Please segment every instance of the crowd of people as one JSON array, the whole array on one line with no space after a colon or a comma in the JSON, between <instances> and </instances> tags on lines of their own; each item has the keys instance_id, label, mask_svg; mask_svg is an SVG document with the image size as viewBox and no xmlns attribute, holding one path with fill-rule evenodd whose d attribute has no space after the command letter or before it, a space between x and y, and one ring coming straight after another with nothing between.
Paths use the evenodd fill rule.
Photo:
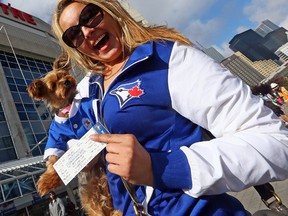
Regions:
<instances>
[{"instance_id":1,"label":"crowd of people","mask_svg":"<svg viewBox=\"0 0 288 216\"><path fill-rule=\"evenodd\" d=\"M107 176L114 207L127 216L135 215L135 209L123 182L123 179L133 185L137 197L142 204L147 215L181 215L246 216L247 212L241 203L234 197L225 193L231 191L240 191L251 186L288 178L288 131L271 111L264 106L260 98L252 95L250 87L192 45L188 39L174 29L163 26L145 26L133 19L125 10L117 0L60 0L53 16L52 28L63 50L68 56L69 61L97 76L94 96L99 100L95 107L97 118L111 134L94 134L90 136L91 141L107 143L105 154ZM210 131L216 139L202 141L202 128Z\"/></svg>"},{"instance_id":2,"label":"crowd of people","mask_svg":"<svg viewBox=\"0 0 288 216\"><path fill-rule=\"evenodd\" d=\"M254 94L258 95L264 100L264 104L272 110L280 119L287 127L288 125L288 93L287 89L283 86L282 86L275 82L271 82L270 84L263 84L258 87L253 88L252 91Z\"/></svg>"}]
</instances>

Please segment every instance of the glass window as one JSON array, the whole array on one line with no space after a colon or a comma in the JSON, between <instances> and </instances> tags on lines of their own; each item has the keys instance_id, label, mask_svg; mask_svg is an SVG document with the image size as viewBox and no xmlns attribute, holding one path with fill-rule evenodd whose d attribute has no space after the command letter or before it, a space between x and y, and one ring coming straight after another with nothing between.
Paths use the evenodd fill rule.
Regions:
<instances>
[{"instance_id":1,"label":"glass window","mask_svg":"<svg viewBox=\"0 0 288 216\"><path fill-rule=\"evenodd\" d=\"M5 200L8 200L16 198L21 195L20 192L17 181L18 180L14 180L14 181L7 183L2 184L3 189L5 198Z\"/></svg>"},{"instance_id":2,"label":"glass window","mask_svg":"<svg viewBox=\"0 0 288 216\"><path fill-rule=\"evenodd\" d=\"M41 62L36 62L36 63L39 69L40 68L45 69L45 67L43 63Z\"/></svg>"},{"instance_id":3,"label":"glass window","mask_svg":"<svg viewBox=\"0 0 288 216\"><path fill-rule=\"evenodd\" d=\"M33 103L32 99L31 98L28 94L29 93L20 93L23 103ZM23 91L26 91L26 88L24 87L25 90Z\"/></svg>"},{"instance_id":4,"label":"glass window","mask_svg":"<svg viewBox=\"0 0 288 216\"><path fill-rule=\"evenodd\" d=\"M5 76L10 76L11 77L12 76L12 72L11 72L10 68L6 67L3 67L4 72Z\"/></svg>"},{"instance_id":5,"label":"glass window","mask_svg":"<svg viewBox=\"0 0 288 216\"><path fill-rule=\"evenodd\" d=\"M38 79L42 77L43 76L39 73L32 73L33 77L33 79Z\"/></svg>"},{"instance_id":6,"label":"glass window","mask_svg":"<svg viewBox=\"0 0 288 216\"><path fill-rule=\"evenodd\" d=\"M26 65L24 65L20 64L21 69L24 70L30 70L30 68Z\"/></svg>"},{"instance_id":7,"label":"glass window","mask_svg":"<svg viewBox=\"0 0 288 216\"><path fill-rule=\"evenodd\" d=\"M27 86L18 85L18 90L19 92L27 92ZM22 98L23 99L23 98ZM23 100L24 101L24 100Z\"/></svg>"},{"instance_id":8,"label":"glass window","mask_svg":"<svg viewBox=\"0 0 288 216\"><path fill-rule=\"evenodd\" d=\"M0 137L7 136L11 135L10 134L8 126L6 122L0 122L0 129L1 127L0 133Z\"/></svg>"},{"instance_id":9,"label":"glass window","mask_svg":"<svg viewBox=\"0 0 288 216\"><path fill-rule=\"evenodd\" d=\"M36 73L40 71L37 69L39 68L35 67L30 66L30 69L31 71Z\"/></svg>"},{"instance_id":10,"label":"glass window","mask_svg":"<svg viewBox=\"0 0 288 216\"><path fill-rule=\"evenodd\" d=\"M19 115L21 121L29 120L28 119L28 118L25 112L18 112L18 116Z\"/></svg>"},{"instance_id":11,"label":"glass window","mask_svg":"<svg viewBox=\"0 0 288 216\"><path fill-rule=\"evenodd\" d=\"M7 122L6 121L6 119L3 111L0 111L0 122L3 121Z\"/></svg>"},{"instance_id":12,"label":"glass window","mask_svg":"<svg viewBox=\"0 0 288 216\"><path fill-rule=\"evenodd\" d=\"M33 104L24 104L25 110L28 111L35 111L36 113L36 110Z\"/></svg>"},{"instance_id":13,"label":"glass window","mask_svg":"<svg viewBox=\"0 0 288 216\"><path fill-rule=\"evenodd\" d=\"M12 62L16 63L16 60L14 56L12 57L13 56L8 56L6 57L9 62Z\"/></svg>"},{"instance_id":14,"label":"glass window","mask_svg":"<svg viewBox=\"0 0 288 216\"><path fill-rule=\"evenodd\" d=\"M21 102L20 95L18 93L14 92L12 92L12 96L14 100L14 102L19 102L20 103Z\"/></svg>"},{"instance_id":15,"label":"glass window","mask_svg":"<svg viewBox=\"0 0 288 216\"><path fill-rule=\"evenodd\" d=\"M39 71L43 74L47 73L47 70L43 68L39 68Z\"/></svg>"},{"instance_id":16,"label":"glass window","mask_svg":"<svg viewBox=\"0 0 288 216\"><path fill-rule=\"evenodd\" d=\"M36 190L35 185L33 181L33 180L32 176L29 176L21 179L19 179L19 182L22 194L24 195L25 194L34 192Z\"/></svg>"},{"instance_id":17,"label":"glass window","mask_svg":"<svg viewBox=\"0 0 288 216\"><path fill-rule=\"evenodd\" d=\"M23 71L24 77L27 79L33 79L33 77L30 71Z\"/></svg>"},{"instance_id":18,"label":"glass window","mask_svg":"<svg viewBox=\"0 0 288 216\"><path fill-rule=\"evenodd\" d=\"M7 62L5 61L1 61L2 68L3 67L7 67L8 69L9 66Z\"/></svg>"},{"instance_id":19,"label":"glass window","mask_svg":"<svg viewBox=\"0 0 288 216\"><path fill-rule=\"evenodd\" d=\"M11 84L9 84L10 91L18 92L18 90L16 86L17 85Z\"/></svg>"},{"instance_id":20,"label":"glass window","mask_svg":"<svg viewBox=\"0 0 288 216\"><path fill-rule=\"evenodd\" d=\"M6 61L6 59L5 55L1 54L0 55L0 60L2 60Z\"/></svg>"},{"instance_id":21,"label":"glass window","mask_svg":"<svg viewBox=\"0 0 288 216\"><path fill-rule=\"evenodd\" d=\"M15 104L16 106L17 111L24 111L24 108L22 104L18 103Z\"/></svg>"},{"instance_id":22,"label":"glass window","mask_svg":"<svg viewBox=\"0 0 288 216\"><path fill-rule=\"evenodd\" d=\"M9 62L9 67L12 68L19 69L18 65L15 63L13 63Z\"/></svg>"},{"instance_id":23,"label":"glass window","mask_svg":"<svg viewBox=\"0 0 288 216\"><path fill-rule=\"evenodd\" d=\"M7 137L1 137L0 140L0 149L6 149L12 147L13 147L13 142L10 136L5 136Z\"/></svg>"},{"instance_id":24,"label":"glass window","mask_svg":"<svg viewBox=\"0 0 288 216\"><path fill-rule=\"evenodd\" d=\"M45 133L45 131L41 122L39 121L34 121L32 122L31 123L32 128L34 132L35 133Z\"/></svg>"},{"instance_id":25,"label":"glass window","mask_svg":"<svg viewBox=\"0 0 288 216\"><path fill-rule=\"evenodd\" d=\"M6 79L9 85L10 84L15 84L15 82L13 78L7 77L6 78Z\"/></svg>"},{"instance_id":26,"label":"glass window","mask_svg":"<svg viewBox=\"0 0 288 216\"><path fill-rule=\"evenodd\" d=\"M32 134L33 132L29 123L30 122L25 121L24 123L24 121L20 123L22 123L22 126L24 130L25 134Z\"/></svg>"},{"instance_id":27,"label":"glass window","mask_svg":"<svg viewBox=\"0 0 288 216\"><path fill-rule=\"evenodd\" d=\"M35 147L36 141L33 134L29 134L31 135L26 135L26 137L30 147L32 148L34 145Z\"/></svg>"},{"instance_id":28,"label":"glass window","mask_svg":"<svg viewBox=\"0 0 288 216\"><path fill-rule=\"evenodd\" d=\"M20 78L22 78L23 77L20 70L18 69L11 69L13 77Z\"/></svg>"},{"instance_id":29,"label":"glass window","mask_svg":"<svg viewBox=\"0 0 288 216\"><path fill-rule=\"evenodd\" d=\"M36 63L32 60L31 62L31 60L27 60L28 65L31 66L36 67ZM26 59L27 59L27 58L26 57Z\"/></svg>"},{"instance_id":30,"label":"glass window","mask_svg":"<svg viewBox=\"0 0 288 216\"><path fill-rule=\"evenodd\" d=\"M22 65L27 65L27 63L25 59L22 59L17 56L18 58L18 62Z\"/></svg>"},{"instance_id":31,"label":"glass window","mask_svg":"<svg viewBox=\"0 0 288 216\"><path fill-rule=\"evenodd\" d=\"M0 155L1 155L0 159L0 163L5 162L10 160L14 160L17 159L17 158L14 148L11 148L7 149L0 149Z\"/></svg>"},{"instance_id":32,"label":"glass window","mask_svg":"<svg viewBox=\"0 0 288 216\"><path fill-rule=\"evenodd\" d=\"M26 84L24 80L24 79L15 78L15 83L18 85L25 85L26 87Z\"/></svg>"},{"instance_id":33,"label":"glass window","mask_svg":"<svg viewBox=\"0 0 288 216\"><path fill-rule=\"evenodd\" d=\"M40 114L40 118L43 120L50 120L51 119L50 112L46 111L47 112L44 112Z\"/></svg>"},{"instance_id":34,"label":"glass window","mask_svg":"<svg viewBox=\"0 0 288 216\"><path fill-rule=\"evenodd\" d=\"M37 113L35 112L27 112L27 113L29 120L40 120L40 119Z\"/></svg>"}]
</instances>

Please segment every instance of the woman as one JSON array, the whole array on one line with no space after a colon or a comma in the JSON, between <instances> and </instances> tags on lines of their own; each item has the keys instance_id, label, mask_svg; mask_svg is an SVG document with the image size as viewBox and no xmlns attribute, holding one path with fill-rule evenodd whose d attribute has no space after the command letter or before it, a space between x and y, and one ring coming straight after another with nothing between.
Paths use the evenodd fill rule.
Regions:
<instances>
[{"instance_id":1,"label":"woman","mask_svg":"<svg viewBox=\"0 0 288 216\"><path fill-rule=\"evenodd\" d=\"M185 37L173 30L162 26L145 27L133 20L116 0L62 0L58 4L53 20L53 30L61 45L73 61L84 68L98 74L103 93L100 106L100 118L112 134L90 136L92 140L108 143L106 149L107 171L114 207L121 210L124 215L134 215L131 200L122 183L120 176L131 183L135 184L138 198L145 205L149 215L246 215L242 205L236 199L224 193L228 191L239 191L252 185L259 184L273 180L280 180L288 177L288 166L286 162L288 158L287 137L288 133L272 111L264 107L262 101L251 94L249 87L200 51L192 47ZM211 131L216 139L202 142L201 127Z\"/></svg>"}]
</instances>

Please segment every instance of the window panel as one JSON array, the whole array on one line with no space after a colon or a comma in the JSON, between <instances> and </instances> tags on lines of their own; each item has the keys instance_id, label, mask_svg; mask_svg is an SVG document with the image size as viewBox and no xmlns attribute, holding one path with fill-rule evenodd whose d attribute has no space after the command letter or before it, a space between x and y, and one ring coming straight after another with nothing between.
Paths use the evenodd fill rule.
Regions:
<instances>
[{"instance_id":1,"label":"window panel","mask_svg":"<svg viewBox=\"0 0 288 216\"><path fill-rule=\"evenodd\" d=\"M5 112L0 111L0 122L3 121L7 122L6 121L6 119L4 113Z\"/></svg>"},{"instance_id":2,"label":"window panel","mask_svg":"<svg viewBox=\"0 0 288 216\"><path fill-rule=\"evenodd\" d=\"M16 198L21 195L20 192L18 185L17 180L14 180L14 181L7 183L2 184L3 189L5 198L6 200L10 200Z\"/></svg>"},{"instance_id":3,"label":"window panel","mask_svg":"<svg viewBox=\"0 0 288 216\"><path fill-rule=\"evenodd\" d=\"M4 137L0 137L0 148L1 150L5 149L10 148L12 147L13 149L13 142L11 136L8 136ZM1 156L2 158L2 155Z\"/></svg>"},{"instance_id":4,"label":"window panel","mask_svg":"<svg viewBox=\"0 0 288 216\"><path fill-rule=\"evenodd\" d=\"M28 115L28 119L31 120L40 120L40 119L37 113L35 112L36 113L32 112L28 112L27 115Z\"/></svg>"},{"instance_id":5,"label":"window panel","mask_svg":"<svg viewBox=\"0 0 288 216\"><path fill-rule=\"evenodd\" d=\"M18 65L15 63L13 63L9 62L9 67L12 68L19 69Z\"/></svg>"},{"instance_id":6,"label":"window panel","mask_svg":"<svg viewBox=\"0 0 288 216\"><path fill-rule=\"evenodd\" d=\"M17 85L11 84L9 84L10 91L18 92L18 90L16 86Z\"/></svg>"},{"instance_id":7,"label":"window panel","mask_svg":"<svg viewBox=\"0 0 288 216\"><path fill-rule=\"evenodd\" d=\"M12 92L12 96L14 100L14 102L18 102L21 103L20 95L18 93L14 92Z\"/></svg>"},{"instance_id":8,"label":"window panel","mask_svg":"<svg viewBox=\"0 0 288 216\"><path fill-rule=\"evenodd\" d=\"M32 111L36 112L36 110L33 104L24 104L25 110L28 111Z\"/></svg>"},{"instance_id":9,"label":"window panel","mask_svg":"<svg viewBox=\"0 0 288 216\"><path fill-rule=\"evenodd\" d=\"M33 79L32 73L29 71L23 71L24 77L27 79Z\"/></svg>"},{"instance_id":10,"label":"window panel","mask_svg":"<svg viewBox=\"0 0 288 216\"><path fill-rule=\"evenodd\" d=\"M36 122L31 122L32 130L33 128L34 133L45 133L45 131L41 122L39 121L34 121Z\"/></svg>"},{"instance_id":11,"label":"window panel","mask_svg":"<svg viewBox=\"0 0 288 216\"><path fill-rule=\"evenodd\" d=\"M2 68L3 67L7 67L8 69L9 66L7 62L5 61L1 61Z\"/></svg>"},{"instance_id":12,"label":"window panel","mask_svg":"<svg viewBox=\"0 0 288 216\"><path fill-rule=\"evenodd\" d=\"M0 133L0 137L7 136L11 135L10 134L8 126L6 122L0 122L0 129L1 127Z\"/></svg>"},{"instance_id":13,"label":"window panel","mask_svg":"<svg viewBox=\"0 0 288 216\"><path fill-rule=\"evenodd\" d=\"M10 84L15 84L15 82L13 78L7 77L6 78L6 79L9 85Z\"/></svg>"},{"instance_id":14,"label":"window panel","mask_svg":"<svg viewBox=\"0 0 288 216\"><path fill-rule=\"evenodd\" d=\"M7 149L0 149L0 155L1 155L0 159L0 163L5 162L10 160L14 160L17 159L17 158L14 148L11 148Z\"/></svg>"},{"instance_id":15,"label":"window panel","mask_svg":"<svg viewBox=\"0 0 288 216\"><path fill-rule=\"evenodd\" d=\"M20 93L23 103L33 103L32 98L27 94L29 93ZM26 92L26 87L25 90Z\"/></svg>"},{"instance_id":16,"label":"window panel","mask_svg":"<svg viewBox=\"0 0 288 216\"><path fill-rule=\"evenodd\" d=\"M26 87L26 84L24 80L24 79L15 78L14 80L15 80L16 85L25 85Z\"/></svg>"},{"instance_id":17,"label":"window panel","mask_svg":"<svg viewBox=\"0 0 288 216\"><path fill-rule=\"evenodd\" d=\"M7 67L3 67L4 72L5 76L10 76L11 78L12 74L11 69Z\"/></svg>"},{"instance_id":18,"label":"window panel","mask_svg":"<svg viewBox=\"0 0 288 216\"><path fill-rule=\"evenodd\" d=\"M24 121L26 122L21 122L22 124L22 126L26 135L28 134L32 134L33 132L31 127L29 123L30 122Z\"/></svg>"},{"instance_id":19,"label":"window panel","mask_svg":"<svg viewBox=\"0 0 288 216\"><path fill-rule=\"evenodd\" d=\"M19 180L19 184L23 195L25 194L34 192L36 190L35 185L33 181L33 180L32 176L30 176L20 179Z\"/></svg>"},{"instance_id":20,"label":"window panel","mask_svg":"<svg viewBox=\"0 0 288 216\"><path fill-rule=\"evenodd\" d=\"M13 77L20 78L22 78L23 77L20 70L18 69L11 69L11 70Z\"/></svg>"},{"instance_id":21,"label":"window panel","mask_svg":"<svg viewBox=\"0 0 288 216\"><path fill-rule=\"evenodd\" d=\"M24 106L22 104L18 103L15 104L17 111L24 111Z\"/></svg>"},{"instance_id":22,"label":"window panel","mask_svg":"<svg viewBox=\"0 0 288 216\"><path fill-rule=\"evenodd\" d=\"M19 117L21 121L29 120L28 119L28 118L25 112L18 112Z\"/></svg>"}]
</instances>

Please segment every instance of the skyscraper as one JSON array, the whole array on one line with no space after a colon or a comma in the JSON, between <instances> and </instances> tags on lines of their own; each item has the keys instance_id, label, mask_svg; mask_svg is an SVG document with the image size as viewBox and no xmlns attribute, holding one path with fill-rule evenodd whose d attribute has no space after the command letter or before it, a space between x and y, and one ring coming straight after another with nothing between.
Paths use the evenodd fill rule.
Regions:
<instances>
[{"instance_id":1,"label":"skyscraper","mask_svg":"<svg viewBox=\"0 0 288 216\"><path fill-rule=\"evenodd\" d=\"M279 26L278 26L269 20L265 19L267 20L262 21L261 24L256 27L255 32L259 34L260 36L264 37L269 33L279 28Z\"/></svg>"}]
</instances>

